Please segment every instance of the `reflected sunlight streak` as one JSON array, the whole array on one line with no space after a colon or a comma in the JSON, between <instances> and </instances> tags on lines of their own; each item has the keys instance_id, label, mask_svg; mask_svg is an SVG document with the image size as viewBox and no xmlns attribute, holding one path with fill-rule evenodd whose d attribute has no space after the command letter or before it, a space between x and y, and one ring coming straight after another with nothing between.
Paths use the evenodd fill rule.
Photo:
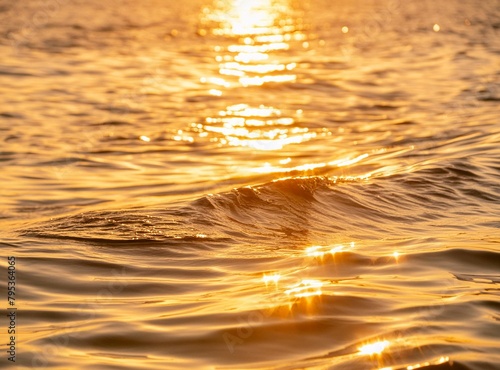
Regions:
<instances>
[{"instance_id":1,"label":"reflected sunlight streak","mask_svg":"<svg viewBox=\"0 0 500 370\"><path fill-rule=\"evenodd\" d=\"M226 47L216 46L215 51L220 52L225 50L226 54L217 56L216 61L223 62L219 66L219 73L223 75L241 77L238 81L242 86L260 86L267 83L281 83L295 81L296 76L292 74L282 75L275 73L285 71L291 71L296 67L296 63L281 63L276 55L271 53L289 50L291 41L305 40L306 36L301 32L299 28L289 16L292 11L288 3L269 0L256 0L250 1L235 0L219 2L219 9L207 10L206 18L217 25L212 31L215 35L227 38L233 43ZM262 76L256 76L252 74L259 74ZM272 57L272 61L266 62Z\"/></svg>"},{"instance_id":2,"label":"reflected sunlight streak","mask_svg":"<svg viewBox=\"0 0 500 370\"><path fill-rule=\"evenodd\" d=\"M300 283L286 290L285 293L287 295L292 295L297 298L301 298L322 295L322 291L321 289L323 285L322 281L310 279L303 279Z\"/></svg>"},{"instance_id":3,"label":"reflected sunlight streak","mask_svg":"<svg viewBox=\"0 0 500 370\"><path fill-rule=\"evenodd\" d=\"M398 262L400 255L400 253L396 251L393 253L393 256L396 261L397 262Z\"/></svg>"},{"instance_id":4,"label":"reflected sunlight streak","mask_svg":"<svg viewBox=\"0 0 500 370\"><path fill-rule=\"evenodd\" d=\"M312 163L291 167L277 167L267 163L260 167L252 169L253 172L262 173L283 173L295 171L308 171L326 167L344 167L352 165L357 163L368 157L369 155L365 153L358 156L354 158L349 157L347 158L336 160L325 163Z\"/></svg>"},{"instance_id":5,"label":"reflected sunlight streak","mask_svg":"<svg viewBox=\"0 0 500 370\"><path fill-rule=\"evenodd\" d=\"M377 355L382 353L390 344L391 343L387 340L383 340L385 341L381 341L369 344L364 345L358 348L360 356L361 355L369 355L371 356L377 354Z\"/></svg>"},{"instance_id":6,"label":"reflected sunlight streak","mask_svg":"<svg viewBox=\"0 0 500 370\"><path fill-rule=\"evenodd\" d=\"M441 364L449 362L450 360L448 356L442 356L437 360L433 362L427 362L410 365L405 368L408 370L415 370L424 367L428 367L434 365L441 365Z\"/></svg>"},{"instance_id":7,"label":"reflected sunlight streak","mask_svg":"<svg viewBox=\"0 0 500 370\"><path fill-rule=\"evenodd\" d=\"M278 281L280 280L281 276L279 273L275 273L271 275L268 275L264 274L262 279L266 285L266 286L271 282L275 284L276 285L278 285Z\"/></svg>"},{"instance_id":8,"label":"reflected sunlight streak","mask_svg":"<svg viewBox=\"0 0 500 370\"><path fill-rule=\"evenodd\" d=\"M346 250L346 247L343 245L336 245L332 247L330 246L311 246L306 248L305 251L306 256L316 258L322 258L329 254L334 255L339 252L342 252ZM350 249L354 248L355 244L356 243L352 242L350 244Z\"/></svg>"},{"instance_id":9,"label":"reflected sunlight streak","mask_svg":"<svg viewBox=\"0 0 500 370\"><path fill-rule=\"evenodd\" d=\"M223 143L233 146L239 146L248 147L259 150L278 150L287 145L301 143L309 140L318 136L318 133L313 131L306 127L285 127L295 125L295 119L291 117L283 117L281 111L275 108L262 105L258 107L251 107L245 104L228 106L225 110L218 112L218 117L207 117L205 120L205 125L193 123L191 130L198 132L200 136L207 133L218 134L222 137L218 140ZM264 172L274 172L272 171L261 171Z\"/></svg>"},{"instance_id":10,"label":"reflected sunlight streak","mask_svg":"<svg viewBox=\"0 0 500 370\"><path fill-rule=\"evenodd\" d=\"M200 82L213 85L208 94L215 96L223 96L222 88L229 89L241 87L246 88L275 84L291 83L297 81L297 75L293 71L297 66L297 62L283 62L283 52L292 48L292 42L302 43L308 38L301 30L302 26L300 17L290 17L295 12L288 1L280 0L223 0L216 2L215 8L205 8L204 12L205 22L212 25L212 34L221 37L221 43L214 47L219 68L219 77L201 77ZM283 117L278 109L262 106L254 107L244 104L230 106L219 112L218 117L208 117L201 127L195 124L193 128L201 138L210 135L210 140L225 145L246 147L261 151L279 150L290 144L298 144L315 138L320 135L325 136L331 133L326 130L320 132L304 127L283 128L282 126L295 124L294 117ZM257 126L270 128L267 129L252 129Z\"/></svg>"}]
</instances>

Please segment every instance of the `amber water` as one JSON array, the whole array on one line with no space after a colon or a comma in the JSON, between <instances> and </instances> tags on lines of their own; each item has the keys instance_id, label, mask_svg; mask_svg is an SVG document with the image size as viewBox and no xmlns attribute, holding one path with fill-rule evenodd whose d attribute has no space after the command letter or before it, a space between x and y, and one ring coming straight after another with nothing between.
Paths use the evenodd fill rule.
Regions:
<instances>
[{"instance_id":1,"label":"amber water","mask_svg":"<svg viewBox=\"0 0 500 370\"><path fill-rule=\"evenodd\" d=\"M500 369L500 1L264 0L114 1L51 0L45 1L0 1L0 233L3 313L8 312L6 276L9 256L16 257L16 363L8 360L7 318L1 319L1 368L32 369L402 369Z\"/></svg>"}]
</instances>

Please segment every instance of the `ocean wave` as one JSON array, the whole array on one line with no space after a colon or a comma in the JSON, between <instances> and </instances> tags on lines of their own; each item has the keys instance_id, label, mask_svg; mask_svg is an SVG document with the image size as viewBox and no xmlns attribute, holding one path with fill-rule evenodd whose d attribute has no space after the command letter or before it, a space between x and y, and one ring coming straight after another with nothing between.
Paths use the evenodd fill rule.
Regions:
<instances>
[{"instance_id":1,"label":"ocean wave","mask_svg":"<svg viewBox=\"0 0 500 370\"><path fill-rule=\"evenodd\" d=\"M167 240L202 241L208 243L223 240L237 240L241 242L278 237L292 243L305 237L320 239L324 234L339 231L361 238L374 238L383 233L391 232L394 236L421 236L430 231L468 229L467 217L482 216L489 211L494 222L494 212L498 210L497 194L492 191L491 178L484 169L463 161L449 163L442 166L427 166L415 171L367 179L318 176L290 177L259 185L236 188L231 191L207 195L179 206L165 209L153 207L131 211L115 211L111 210L93 211L50 220L21 231L23 235L99 241L149 240L154 241Z\"/></svg>"}]
</instances>

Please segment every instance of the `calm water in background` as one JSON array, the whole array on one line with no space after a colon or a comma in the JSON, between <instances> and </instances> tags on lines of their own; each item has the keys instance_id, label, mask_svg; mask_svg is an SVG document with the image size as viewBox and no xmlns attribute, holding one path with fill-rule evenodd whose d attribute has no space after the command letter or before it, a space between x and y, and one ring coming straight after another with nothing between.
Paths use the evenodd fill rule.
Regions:
<instances>
[{"instance_id":1,"label":"calm water in background","mask_svg":"<svg viewBox=\"0 0 500 370\"><path fill-rule=\"evenodd\" d=\"M290 369L500 369L500 121L500 1L298 1L278 0L102 1L12 1L0 1L0 155L2 179L0 205L2 272L8 255L17 256L18 340L16 368L84 369L267 368Z\"/></svg>"}]
</instances>

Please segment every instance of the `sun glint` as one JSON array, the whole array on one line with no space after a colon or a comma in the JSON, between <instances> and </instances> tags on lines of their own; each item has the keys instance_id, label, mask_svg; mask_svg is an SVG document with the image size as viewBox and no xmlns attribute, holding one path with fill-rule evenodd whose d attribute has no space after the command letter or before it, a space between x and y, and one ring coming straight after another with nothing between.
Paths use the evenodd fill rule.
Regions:
<instances>
[{"instance_id":1,"label":"sun glint","mask_svg":"<svg viewBox=\"0 0 500 370\"><path fill-rule=\"evenodd\" d=\"M359 347L359 354L362 355L370 355L381 354L390 344L391 343L387 340L383 340L385 341L381 341L369 344Z\"/></svg>"}]
</instances>

